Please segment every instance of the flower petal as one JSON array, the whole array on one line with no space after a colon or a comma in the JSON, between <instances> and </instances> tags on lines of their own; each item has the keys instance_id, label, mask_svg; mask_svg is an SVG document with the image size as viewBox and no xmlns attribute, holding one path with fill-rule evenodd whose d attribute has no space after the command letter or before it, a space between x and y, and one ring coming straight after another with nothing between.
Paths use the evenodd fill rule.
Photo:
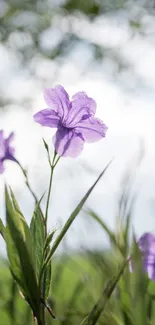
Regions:
<instances>
[{"instance_id":1,"label":"flower petal","mask_svg":"<svg viewBox=\"0 0 155 325\"><path fill-rule=\"evenodd\" d=\"M139 247L141 251L145 253L148 252L152 254L154 253L155 255L155 236L151 233L144 233L140 238L138 242Z\"/></svg>"},{"instance_id":2,"label":"flower petal","mask_svg":"<svg viewBox=\"0 0 155 325\"><path fill-rule=\"evenodd\" d=\"M91 118L85 119L83 120L78 123L75 128L76 130L77 131L81 133L83 137L86 142L94 142L101 139L101 138L105 137L106 132L108 128L107 127L102 121L93 117L89 117Z\"/></svg>"},{"instance_id":3,"label":"flower petal","mask_svg":"<svg viewBox=\"0 0 155 325\"><path fill-rule=\"evenodd\" d=\"M4 171L4 166L3 161L0 160L0 173L1 175Z\"/></svg>"},{"instance_id":4,"label":"flower petal","mask_svg":"<svg viewBox=\"0 0 155 325\"><path fill-rule=\"evenodd\" d=\"M11 145L12 140L13 142L14 136L14 132L12 132L6 140L5 138L5 159L17 160L13 157L15 150Z\"/></svg>"},{"instance_id":5,"label":"flower petal","mask_svg":"<svg viewBox=\"0 0 155 325\"><path fill-rule=\"evenodd\" d=\"M77 123L83 119L86 119L90 117L90 116L94 116L94 115L96 111L96 101L91 98L87 96L85 92L79 92L73 96L72 99L72 105L70 110L69 115L66 122L67 127L75 127Z\"/></svg>"},{"instance_id":6,"label":"flower petal","mask_svg":"<svg viewBox=\"0 0 155 325\"><path fill-rule=\"evenodd\" d=\"M4 157L5 155L5 142L4 137L4 133L1 129L0 134L0 159Z\"/></svg>"},{"instance_id":7,"label":"flower petal","mask_svg":"<svg viewBox=\"0 0 155 325\"><path fill-rule=\"evenodd\" d=\"M44 97L48 107L54 109L58 114L61 119L65 119L67 117L70 107L70 102L68 93L65 90L61 85L58 85L53 88L48 88L44 90Z\"/></svg>"},{"instance_id":8,"label":"flower petal","mask_svg":"<svg viewBox=\"0 0 155 325\"><path fill-rule=\"evenodd\" d=\"M80 133L77 133L73 130L69 130L66 128L62 127L57 130L56 134L53 139L54 144L56 151L57 152L59 156L63 156L65 157L69 156L72 157L76 157L80 154L82 150L84 145L84 141Z\"/></svg>"},{"instance_id":9,"label":"flower petal","mask_svg":"<svg viewBox=\"0 0 155 325\"><path fill-rule=\"evenodd\" d=\"M144 270L148 273L148 277L154 281L155 281L155 251L154 254L145 254L144 259L143 257Z\"/></svg>"},{"instance_id":10,"label":"flower petal","mask_svg":"<svg viewBox=\"0 0 155 325\"><path fill-rule=\"evenodd\" d=\"M14 137L14 133L12 132L5 140L4 136L4 132L2 131L0 131L0 172L1 174L4 170L4 167L3 162L6 160L11 160L17 162L16 158L14 156L15 149L11 146L11 143Z\"/></svg>"},{"instance_id":11,"label":"flower petal","mask_svg":"<svg viewBox=\"0 0 155 325\"><path fill-rule=\"evenodd\" d=\"M54 110L49 109L45 109L40 111L34 115L34 120L38 123L39 123L43 126L47 126L53 128L57 128L59 124L60 120L59 116L58 115Z\"/></svg>"}]
</instances>

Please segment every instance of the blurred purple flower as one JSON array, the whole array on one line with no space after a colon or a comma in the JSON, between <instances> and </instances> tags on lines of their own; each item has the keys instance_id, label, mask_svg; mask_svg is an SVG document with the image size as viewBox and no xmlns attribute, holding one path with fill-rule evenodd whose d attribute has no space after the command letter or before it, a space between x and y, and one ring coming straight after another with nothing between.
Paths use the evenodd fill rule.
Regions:
<instances>
[{"instance_id":1,"label":"blurred purple flower","mask_svg":"<svg viewBox=\"0 0 155 325\"><path fill-rule=\"evenodd\" d=\"M4 161L7 160L11 160L17 162L17 161L14 156L14 149L11 145L12 139L13 141L14 134L13 132L10 134L8 138L4 138L4 133L1 129L0 134L0 173L3 173L4 171Z\"/></svg>"},{"instance_id":2,"label":"blurred purple flower","mask_svg":"<svg viewBox=\"0 0 155 325\"><path fill-rule=\"evenodd\" d=\"M57 128L57 131L53 139L53 142L57 153L61 156L67 156L74 157L78 156L81 152L83 148L85 142L93 142L105 137L107 129L106 125L100 120L94 117L96 110L96 102L91 98L87 96L85 92L76 93L72 98L71 102L68 94L62 86L58 85L54 88L44 89L44 97L48 108L40 111L34 115L35 121L39 123L43 126L47 126L53 128Z\"/></svg>"},{"instance_id":3,"label":"blurred purple flower","mask_svg":"<svg viewBox=\"0 0 155 325\"><path fill-rule=\"evenodd\" d=\"M155 281L155 237L153 234L149 233L144 233L140 238L138 241L138 245L140 250L142 254L142 262L144 271L148 274L148 278L154 281ZM130 262L130 271L133 272L134 267L132 262Z\"/></svg>"}]
</instances>

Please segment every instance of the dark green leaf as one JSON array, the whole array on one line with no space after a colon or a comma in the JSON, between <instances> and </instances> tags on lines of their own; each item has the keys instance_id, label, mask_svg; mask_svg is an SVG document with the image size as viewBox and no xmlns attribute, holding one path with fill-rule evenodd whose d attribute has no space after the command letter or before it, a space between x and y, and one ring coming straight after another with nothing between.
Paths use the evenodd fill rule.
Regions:
<instances>
[{"instance_id":1,"label":"dark green leaf","mask_svg":"<svg viewBox=\"0 0 155 325\"><path fill-rule=\"evenodd\" d=\"M1 219L0 220L0 233L5 240L5 227Z\"/></svg>"},{"instance_id":2,"label":"dark green leaf","mask_svg":"<svg viewBox=\"0 0 155 325\"><path fill-rule=\"evenodd\" d=\"M35 267L36 272L38 280L39 280L39 277L43 261L44 250L45 240L45 231L44 222L42 214L40 207L40 201L36 206L34 211L30 226L30 229L32 237L33 255L33 264Z\"/></svg>"},{"instance_id":3,"label":"dark green leaf","mask_svg":"<svg viewBox=\"0 0 155 325\"><path fill-rule=\"evenodd\" d=\"M47 300L49 295L51 282L51 264L50 262L47 266L45 273L46 273L45 289L45 300Z\"/></svg>"},{"instance_id":4,"label":"dark green leaf","mask_svg":"<svg viewBox=\"0 0 155 325\"><path fill-rule=\"evenodd\" d=\"M26 299L29 303L36 316L38 314L39 310L40 303L39 299L40 295L32 262L31 254L30 256L27 240L30 240L29 246L31 242L31 237L30 232L25 220L21 215L14 210L13 206L8 193L7 188L5 192L6 200L6 211L7 227L6 236L7 250L11 268L12 273L15 279L19 284Z\"/></svg>"},{"instance_id":5,"label":"dark green leaf","mask_svg":"<svg viewBox=\"0 0 155 325\"><path fill-rule=\"evenodd\" d=\"M11 188L12 187L9 187L12 200L13 206L16 212L18 212L22 217L23 215L18 204L14 194Z\"/></svg>"},{"instance_id":6,"label":"dark green leaf","mask_svg":"<svg viewBox=\"0 0 155 325\"><path fill-rule=\"evenodd\" d=\"M135 237L134 238L134 242L133 247L132 258L133 272L131 276L132 278L131 295L132 293L133 309L134 323L137 324L143 325L147 324L147 310L146 306L147 302L147 290L149 281L148 278L147 274L145 273L143 269L142 252L140 251L137 243Z\"/></svg>"},{"instance_id":7,"label":"dark green leaf","mask_svg":"<svg viewBox=\"0 0 155 325\"><path fill-rule=\"evenodd\" d=\"M45 252L48 248L51 242L56 231L57 230L53 230L53 232L48 235L46 239L45 244L44 250Z\"/></svg>"},{"instance_id":8,"label":"dark green leaf","mask_svg":"<svg viewBox=\"0 0 155 325\"><path fill-rule=\"evenodd\" d=\"M21 290L24 296L26 297L26 289L20 263L20 259L18 253L18 249L17 251L16 246L13 240L8 226L6 226L5 237L7 247L7 251L10 264L11 272L13 277L20 287Z\"/></svg>"}]
</instances>

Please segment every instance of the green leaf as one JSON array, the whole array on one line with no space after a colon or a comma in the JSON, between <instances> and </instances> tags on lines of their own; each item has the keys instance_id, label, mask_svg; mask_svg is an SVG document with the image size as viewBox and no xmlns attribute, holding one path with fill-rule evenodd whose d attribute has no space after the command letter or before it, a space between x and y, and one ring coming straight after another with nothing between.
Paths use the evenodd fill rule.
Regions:
<instances>
[{"instance_id":1,"label":"green leaf","mask_svg":"<svg viewBox=\"0 0 155 325\"><path fill-rule=\"evenodd\" d=\"M56 231L57 230L53 230L51 234L50 232L49 236L48 234L45 242L44 252L45 250L45 253L48 248L51 242Z\"/></svg>"},{"instance_id":2,"label":"green leaf","mask_svg":"<svg viewBox=\"0 0 155 325\"><path fill-rule=\"evenodd\" d=\"M40 298L39 291L35 274L30 253L29 254L29 249L27 241L29 239L31 243L31 237L29 229L24 218L20 214L15 211L6 188L5 194L6 200L6 213L7 225L6 238L8 257L10 262L11 270L13 276L21 288L26 300L27 300L36 316L39 312L40 303L39 298Z\"/></svg>"},{"instance_id":3,"label":"green leaf","mask_svg":"<svg viewBox=\"0 0 155 325\"><path fill-rule=\"evenodd\" d=\"M81 325L95 325L97 322L101 314L104 310L106 306L106 305L110 298L117 284L121 277L128 262L126 259L122 264L122 265L119 271L115 277L111 280L108 283L102 294L99 299L94 306L87 317L82 321Z\"/></svg>"},{"instance_id":4,"label":"green leaf","mask_svg":"<svg viewBox=\"0 0 155 325\"><path fill-rule=\"evenodd\" d=\"M134 324L146 325L147 321L147 310L146 306L147 302L147 293L149 281L147 274L144 271L143 266L142 253L139 248L135 238L134 239L132 258L133 272L131 275L132 281L131 291L133 304L133 308Z\"/></svg>"},{"instance_id":5,"label":"green leaf","mask_svg":"<svg viewBox=\"0 0 155 325\"><path fill-rule=\"evenodd\" d=\"M40 207L40 201L36 206L33 214L30 226L31 236L32 236L33 256L33 264L35 268L37 277L38 281L39 279L40 273L42 266L44 254L45 236L45 229L43 217Z\"/></svg>"},{"instance_id":6,"label":"green leaf","mask_svg":"<svg viewBox=\"0 0 155 325\"><path fill-rule=\"evenodd\" d=\"M32 236L33 241L34 255L34 262L38 281L39 283L40 278L40 273L41 271L44 258L49 251L50 250L50 246L49 245L52 239L55 232L54 230L50 235L47 236L45 243L45 229L43 216L39 204L40 206L40 204L41 199L37 205L36 205L31 222L30 228ZM48 297L50 288L51 278L51 264L49 264L46 269L45 272L44 276L45 282L43 280L40 284L41 288L42 286L42 296L45 301Z\"/></svg>"},{"instance_id":7,"label":"green leaf","mask_svg":"<svg viewBox=\"0 0 155 325\"><path fill-rule=\"evenodd\" d=\"M24 218L19 206L16 199L14 194L10 186L9 188L12 200L13 206L16 212L18 213Z\"/></svg>"},{"instance_id":8,"label":"green leaf","mask_svg":"<svg viewBox=\"0 0 155 325\"><path fill-rule=\"evenodd\" d=\"M47 300L49 295L51 282L52 270L51 263L49 263L46 267L45 273L44 278L45 276L45 284L44 284L45 286L43 292L44 290L44 299ZM46 259L47 255L50 251L50 244L52 240L56 230L52 230L54 231L48 235L45 242L44 253L44 255Z\"/></svg>"},{"instance_id":9,"label":"green leaf","mask_svg":"<svg viewBox=\"0 0 155 325\"><path fill-rule=\"evenodd\" d=\"M5 241L5 227L1 219L0 220L0 233L4 239Z\"/></svg>"},{"instance_id":10,"label":"green leaf","mask_svg":"<svg viewBox=\"0 0 155 325\"><path fill-rule=\"evenodd\" d=\"M49 149L48 145L44 139L45 138L41 138L43 139L44 146L47 152L48 153L49 153Z\"/></svg>"},{"instance_id":11,"label":"green leaf","mask_svg":"<svg viewBox=\"0 0 155 325\"><path fill-rule=\"evenodd\" d=\"M10 187L11 198L10 200L9 195L6 187L6 205L8 202L8 206L10 206L14 212L14 215L17 217L13 219L16 224L16 226L22 234L24 242L26 243L28 250L32 260L33 262L33 254L32 256L33 249L31 236L29 228L23 215L21 211L11 188ZM11 200L12 198L12 202Z\"/></svg>"},{"instance_id":12,"label":"green leaf","mask_svg":"<svg viewBox=\"0 0 155 325\"><path fill-rule=\"evenodd\" d=\"M49 296L51 281L51 276L52 274L51 271L52 273L51 268L51 264L50 262L47 266L46 270L45 271L46 275L45 288L45 300L47 300Z\"/></svg>"},{"instance_id":13,"label":"green leaf","mask_svg":"<svg viewBox=\"0 0 155 325\"><path fill-rule=\"evenodd\" d=\"M131 295L128 289L129 286L130 288L130 280L128 276L129 275L130 277L130 275L127 271L127 274L123 275L125 276L121 278L119 284L119 290L120 302L120 306L124 322L124 324L129 325L134 325L135 323L133 317L133 308ZM129 281L128 282L128 283L125 282Z\"/></svg>"},{"instance_id":14,"label":"green leaf","mask_svg":"<svg viewBox=\"0 0 155 325\"><path fill-rule=\"evenodd\" d=\"M5 239L6 241L8 258L10 263L11 272L13 277L20 287L23 294L26 298L26 290L24 281L23 274L21 270L20 259L18 254L18 250L17 250L11 235L8 225L6 227L5 235Z\"/></svg>"}]
</instances>

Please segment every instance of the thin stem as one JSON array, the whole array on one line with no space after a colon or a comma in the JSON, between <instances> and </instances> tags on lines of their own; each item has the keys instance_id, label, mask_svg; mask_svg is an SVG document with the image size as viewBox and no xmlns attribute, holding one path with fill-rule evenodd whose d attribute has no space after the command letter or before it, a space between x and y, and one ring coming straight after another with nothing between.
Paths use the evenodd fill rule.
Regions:
<instances>
[{"instance_id":1,"label":"thin stem","mask_svg":"<svg viewBox=\"0 0 155 325\"><path fill-rule=\"evenodd\" d=\"M55 151L54 154L52 164L49 156L49 163L51 168L50 179L48 193L46 206L45 219L45 223L47 223L48 215L49 204L51 191L53 176L54 169L59 159L59 157L57 160L55 164L55 160L56 156L57 155Z\"/></svg>"},{"instance_id":2,"label":"thin stem","mask_svg":"<svg viewBox=\"0 0 155 325\"><path fill-rule=\"evenodd\" d=\"M25 178L25 182L28 188L34 199L36 204L37 204L38 200L37 197L31 187L29 182L26 170L22 167L22 166L18 161L18 164Z\"/></svg>"},{"instance_id":3,"label":"thin stem","mask_svg":"<svg viewBox=\"0 0 155 325\"><path fill-rule=\"evenodd\" d=\"M38 321L37 319L37 323L33 323L36 325L47 325L44 323L46 322L39 319Z\"/></svg>"},{"instance_id":4,"label":"thin stem","mask_svg":"<svg viewBox=\"0 0 155 325\"><path fill-rule=\"evenodd\" d=\"M59 156L53 166L55 169L55 167L60 159L62 157Z\"/></svg>"},{"instance_id":5,"label":"thin stem","mask_svg":"<svg viewBox=\"0 0 155 325\"><path fill-rule=\"evenodd\" d=\"M41 302L47 310L51 316L55 319L56 318L52 310L49 306L50 305L46 305L48 304L42 299L41 298Z\"/></svg>"},{"instance_id":6,"label":"thin stem","mask_svg":"<svg viewBox=\"0 0 155 325\"><path fill-rule=\"evenodd\" d=\"M46 325L45 314L45 308L42 304L40 308L41 314L41 322L39 323L38 321L38 325Z\"/></svg>"},{"instance_id":7,"label":"thin stem","mask_svg":"<svg viewBox=\"0 0 155 325\"><path fill-rule=\"evenodd\" d=\"M47 151L48 155L48 159L51 170L50 177L49 187L48 191L46 207L44 222L45 232L45 240L47 237L47 225L48 213L50 198L52 185L53 175L54 169L60 158L59 156L56 161L55 163L55 161L57 154L55 150L52 162L51 161L50 155L48 149ZM46 281L46 271L45 269L43 275L42 292L43 299L42 301L41 312L42 314L43 324L46 324L45 315L45 307L52 315L52 311L49 308L45 303L45 299ZM40 286L41 284L41 277L40 279ZM45 254L45 258L47 257ZM54 318L54 315L53 316Z\"/></svg>"},{"instance_id":8,"label":"thin stem","mask_svg":"<svg viewBox=\"0 0 155 325\"><path fill-rule=\"evenodd\" d=\"M52 184L53 174L54 168L51 166L50 180L49 185L48 193L46 206L45 219L46 224L47 223L48 213L49 205L51 190Z\"/></svg>"}]
</instances>

